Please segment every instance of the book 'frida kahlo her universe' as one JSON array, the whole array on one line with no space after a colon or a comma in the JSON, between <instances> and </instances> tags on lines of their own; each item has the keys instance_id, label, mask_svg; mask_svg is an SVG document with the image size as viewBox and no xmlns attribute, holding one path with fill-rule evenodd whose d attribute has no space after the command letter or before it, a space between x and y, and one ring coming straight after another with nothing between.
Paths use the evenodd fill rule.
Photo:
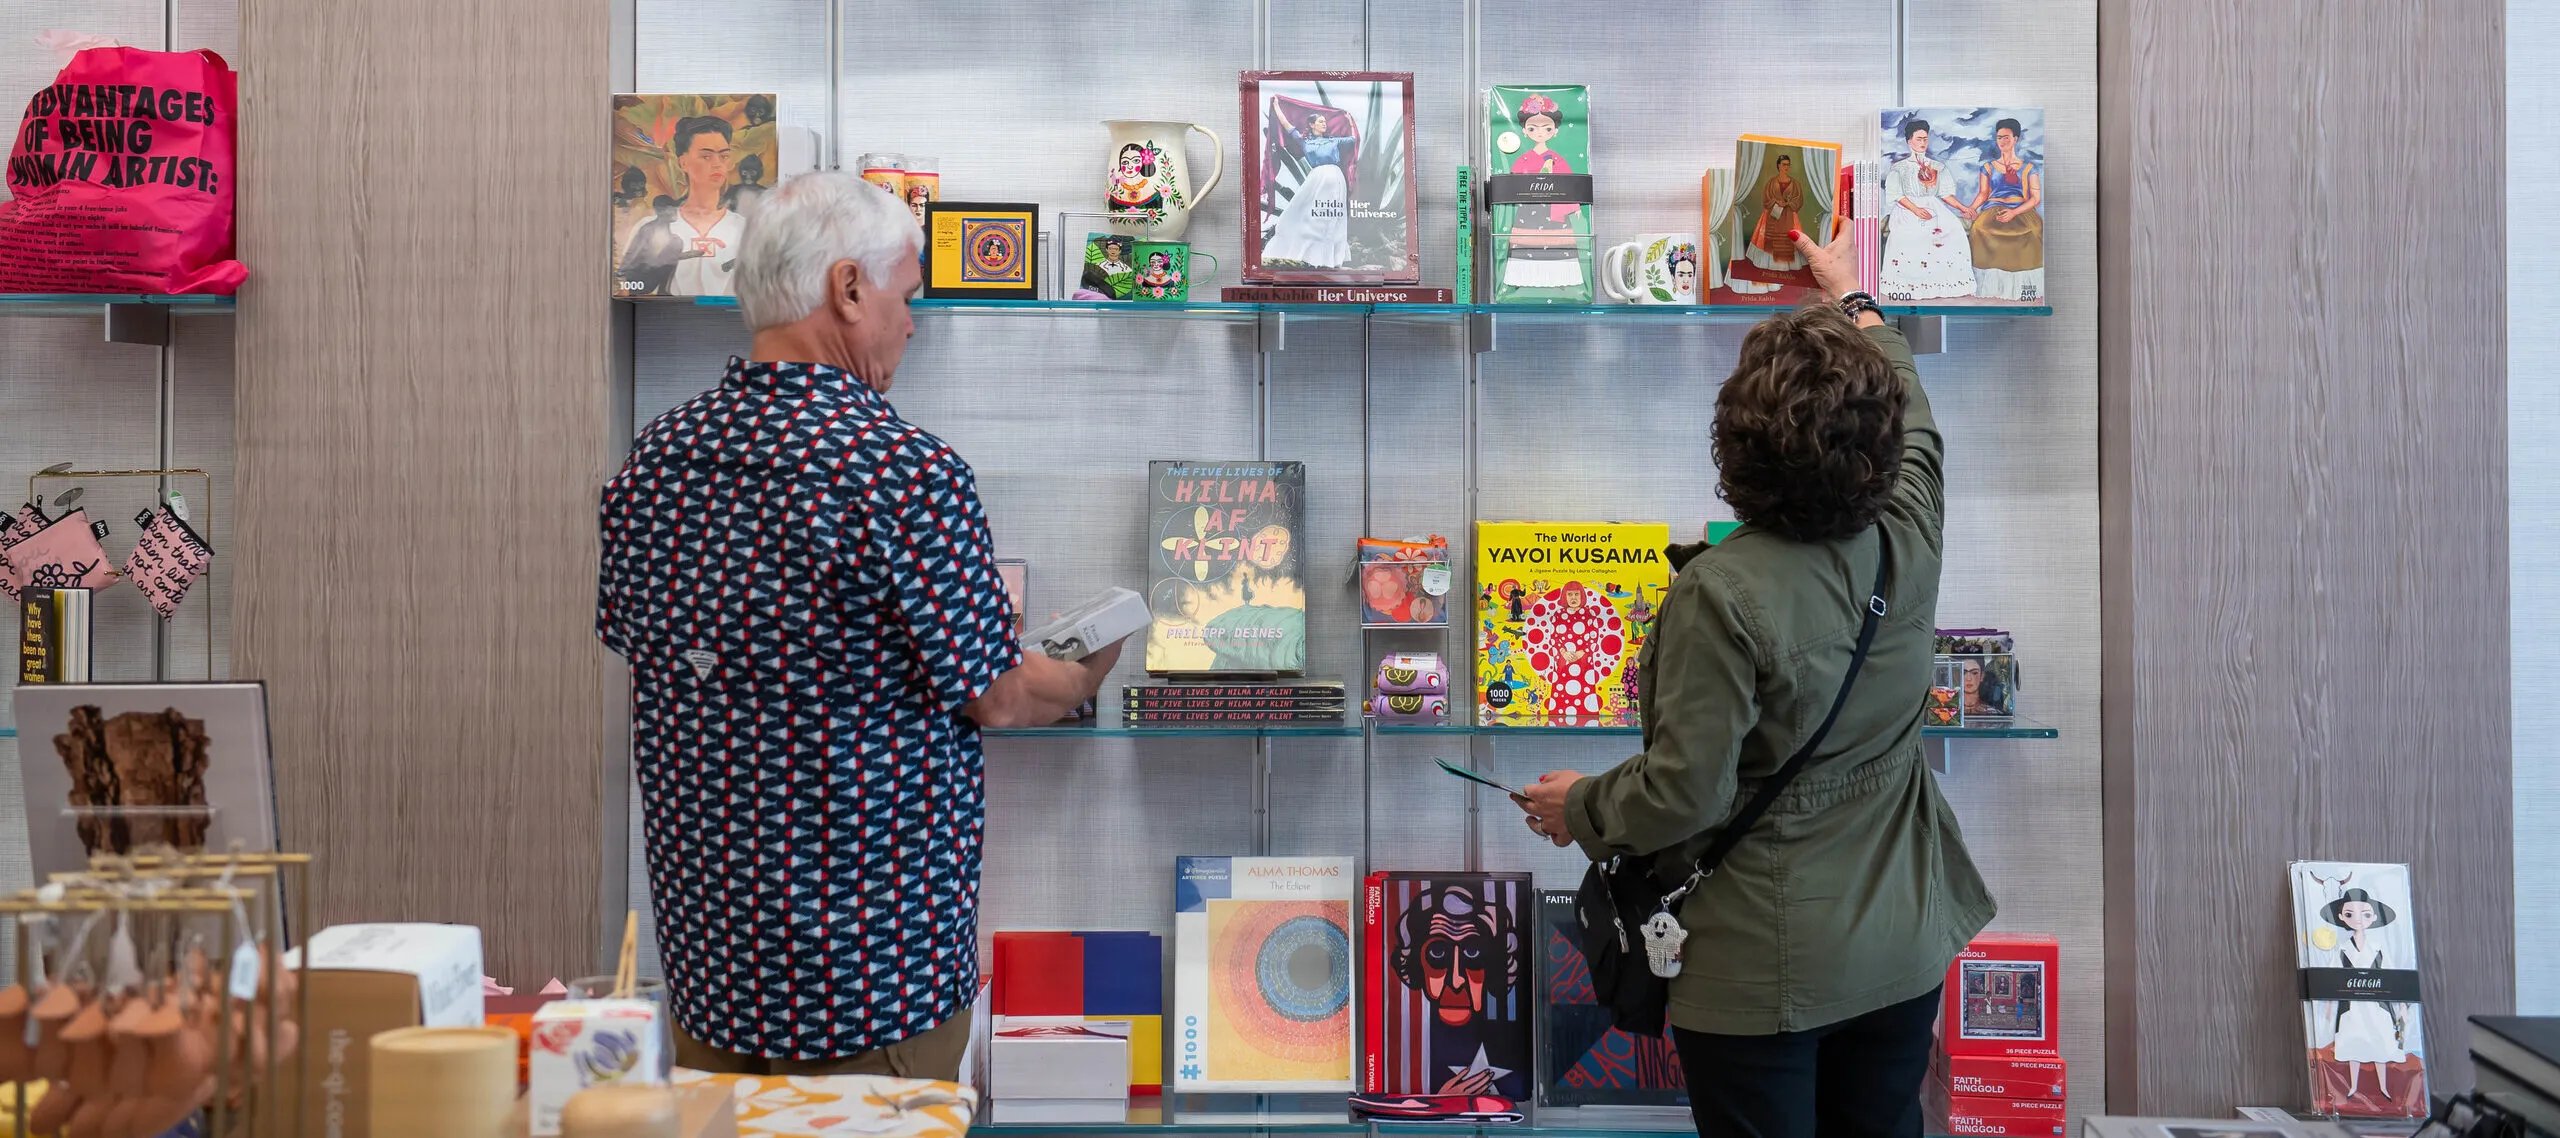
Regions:
<instances>
[{"instance_id":1,"label":"book 'frida kahlo her universe'","mask_svg":"<svg viewBox=\"0 0 2560 1138\"><path fill-rule=\"evenodd\" d=\"M1363 1032L1362 1092L1389 1095L1494 1095L1517 1102L1525 1099L1532 1078L1529 930L1533 892L1528 873L1381 872L1370 875L1364 890Z\"/></svg>"},{"instance_id":2,"label":"book 'frida kahlo her universe'","mask_svg":"<svg viewBox=\"0 0 2560 1138\"><path fill-rule=\"evenodd\" d=\"M1188 856L1176 859L1174 1092L1247 1093L1346 1092L1352 1089L1352 1025L1351 1016L1353 860L1345 856L1313 858Z\"/></svg>"},{"instance_id":3,"label":"book 'frida kahlo her universe'","mask_svg":"<svg viewBox=\"0 0 2560 1138\"><path fill-rule=\"evenodd\" d=\"M1251 284L1320 283L1420 283L1419 189L1414 179L1413 72L1273 72L1253 71L1240 75L1245 204L1242 279Z\"/></svg>"},{"instance_id":4,"label":"book 'frida kahlo her universe'","mask_svg":"<svg viewBox=\"0 0 2560 1138\"><path fill-rule=\"evenodd\" d=\"M779 143L773 94L614 95L610 251L613 296L735 296L735 259L756 201L780 181Z\"/></svg>"},{"instance_id":5,"label":"book 'frida kahlo her universe'","mask_svg":"<svg viewBox=\"0 0 2560 1138\"><path fill-rule=\"evenodd\" d=\"M1155 461L1150 463L1150 574L1148 600L1154 619L1146 644L1146 670L1157 675L1295 675L1304 672L1306 607L1299 546L1305 523L1305 470L1298 462Z\"/></svg>"},{"instance_id":6,"label":"book 'frida kahlo her universe'","mask_svg":"<svg viewBox=\"0 0 2560 1138\"><path fill-rule=\"evenodd\" d=\"M2429 1113L2415 921L2408 867L2397 863L2294 862L2290 867L2313 1112L2348 1116L2422 1118Z\"/></svg>"},{"instance_id":7,"label":"book 'frida kahlo her universe'","mask_svg":"<svg viewBox=\"0 0 2560 1138\"><path fill-rule=\"evenodd\" d=\"M1477 534L1478 719L1481 723L1568 724L1631 720L1638 706L1635 661L1672 577L1663 554L1670 538L1667 525L1651 523L1480 522Z\"/></svg>"}]
</instances>

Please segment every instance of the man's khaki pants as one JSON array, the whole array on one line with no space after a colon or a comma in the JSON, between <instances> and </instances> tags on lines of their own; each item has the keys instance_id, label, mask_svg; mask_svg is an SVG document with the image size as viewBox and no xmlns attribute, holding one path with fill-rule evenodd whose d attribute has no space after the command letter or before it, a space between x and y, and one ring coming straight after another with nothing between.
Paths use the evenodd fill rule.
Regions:
<instances>
[{"instance_id":1,"label":"man's khaki pants","mask_svg":"<svg viewBox=\"0 0 2560 1138\"><path fill-rule=\"evenodd\" d=\"M762 1076L812 1076L846 1074L866 1074L958 1082L961 1062L970 1036L971 1010L965 1007L947 1021L924 1032L871 1051L838 1058L810 1060L775 1059L746 1055L715 1048L691 1038L680 1025L674 1027L675 1065L708 1072Z\"/></svg>"}]
</instances>

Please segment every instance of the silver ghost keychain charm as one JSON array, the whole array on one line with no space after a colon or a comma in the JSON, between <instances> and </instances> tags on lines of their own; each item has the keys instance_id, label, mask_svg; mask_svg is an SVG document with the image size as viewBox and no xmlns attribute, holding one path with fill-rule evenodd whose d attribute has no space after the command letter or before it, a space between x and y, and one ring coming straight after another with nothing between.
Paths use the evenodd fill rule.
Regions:
<instances>
[{"instance_id":1,"label":"silver ghost keychain charm","mask_svg":"<svg viewBox=\"0 0 2560 1138\"><path fill-rule=\"evenodd\" d=\"M1682 969L1681 954L1688 934L1671 912L1666 910L1655 913L1642 927L1648 966L1653 975L1665 979L1677 977Z\"/></svg>"}]
</instances>

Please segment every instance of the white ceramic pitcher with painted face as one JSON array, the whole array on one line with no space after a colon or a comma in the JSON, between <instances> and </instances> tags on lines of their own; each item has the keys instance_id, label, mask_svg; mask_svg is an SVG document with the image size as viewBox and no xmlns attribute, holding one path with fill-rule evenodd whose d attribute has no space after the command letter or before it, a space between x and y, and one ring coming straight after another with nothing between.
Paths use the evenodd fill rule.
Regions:
<instances>
[{"instance_id":1,"label":"white ceramic pitcher with painted face","mask_svg":"<svg viewBox=\"0 0 2560 1138\"><path fill-rule=\"evenodd\" d=\"M1120 229L1156 240L1177 240L1184 234L1192 209L1214 190L1223 173L1223 145L1217 134L1197 124L1171 121L1110 120L1103 123L1110 136L1110 182L1106 211ZM1206 183L1194 183L1184 145L1188 132L1196 131L1209 138L1214 164Z\"/></svg>"}]
</instances>

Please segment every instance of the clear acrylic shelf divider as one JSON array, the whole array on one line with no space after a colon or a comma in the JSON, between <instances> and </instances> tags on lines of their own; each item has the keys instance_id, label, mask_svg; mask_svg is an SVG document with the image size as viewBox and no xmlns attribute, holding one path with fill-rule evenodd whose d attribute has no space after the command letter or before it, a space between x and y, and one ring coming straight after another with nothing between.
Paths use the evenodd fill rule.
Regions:
<instances>
[{"instance_id":1,"label":"clear acrylic shelf divider","mask_svg":"<svg viewBox=\"0 0 2560 1138\"><path fill-rule=\"evenodd\" d=\"M154 846L175 847L179 854L203 853L202 835L210 832L221 808L209 806L65 806L59 812L77 832L93 823L124 826L121 836L110 829L111 838L90 852L124 856L147 851ZM174 826L190 822L197 824L198 841L192 845L178 845L168 840Z\"/></svg>"}]
</instances>

